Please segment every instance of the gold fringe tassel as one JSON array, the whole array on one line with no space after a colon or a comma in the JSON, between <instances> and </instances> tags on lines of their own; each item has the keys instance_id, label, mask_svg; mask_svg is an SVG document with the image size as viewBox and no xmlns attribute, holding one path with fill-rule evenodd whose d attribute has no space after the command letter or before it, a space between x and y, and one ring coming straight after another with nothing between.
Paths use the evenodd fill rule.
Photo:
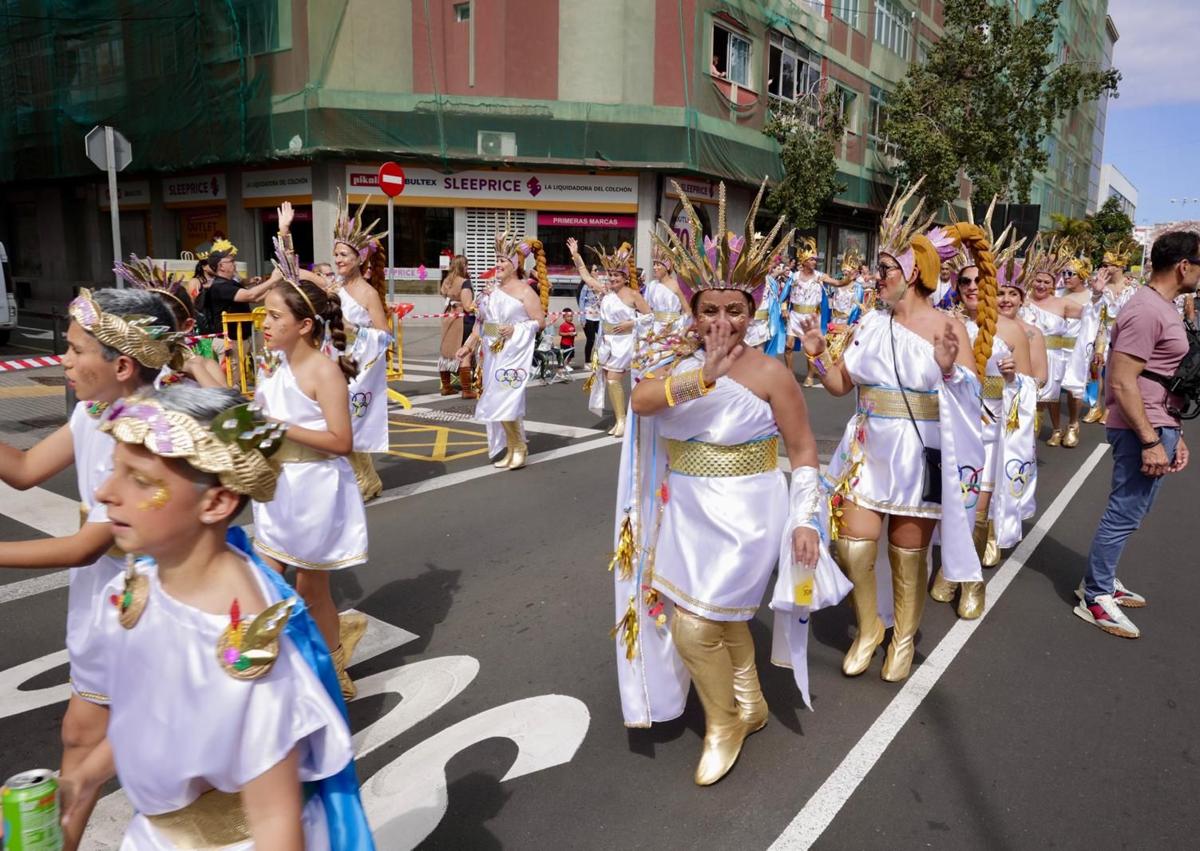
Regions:
<instances>
[{"instance_id":1,"label":"gold fringe tassel","mask_svg":"<svg viewBox=\"0 0 1200 851\"><path fill-rule=\"evenodd\" d=\"M1006 422L1006 433L1011 434L1018 430L1020 426L1019 412L1020 398L1020 394L1018 393L1011 406Z\"/></svg>"},{"instance_id":2,"label":"gold fringe tassel","mask_svg":"<svg viewBox=\"0 0 1200 851\"><path fill-rule=\"evenodd\" d=\"M620 580L625 581L631 578L633 574L633 561L636 550L631 519L627 514L621 525L616 550L613 555L608 568L609 573L619 566L618 576Z\"/></svg>"},{"instance_id":3,"label":"gold fringe tassel","mask_svg":"<svg viewBox=\"0 0 1200 851\"><path fill-rule=\"evenodd\" d=\"M636 595L630 597L629 604L626 612L622 618L610 631L610 639L615 639L619 633L623 633L621 640L625 646L626 650L625 654L628 661L632 662L636 655L636 649L639 630L638 614L636 604Z\"/></svg>"}]
</instances>

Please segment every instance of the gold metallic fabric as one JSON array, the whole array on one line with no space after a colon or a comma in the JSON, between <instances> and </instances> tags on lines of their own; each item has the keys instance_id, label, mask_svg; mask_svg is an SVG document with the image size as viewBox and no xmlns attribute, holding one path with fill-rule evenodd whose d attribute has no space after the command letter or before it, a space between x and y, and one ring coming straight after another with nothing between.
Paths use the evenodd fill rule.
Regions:
<instances>
[{"instance_id":1,"label":"gold metallic fabric","mask_svg":"<svg viewBox=\"0 0 1200 851\"><path fill-rule=\"evenodd\" d=\"M701 477L733 477L753 475L776 470L778 465L778 436L773 436L766 439L747 443L731 445L712 444L696 441L667 440L667 452L670 470L681 475Z\"/></svg>"},{"instance_id":2,"label":"gold metallic fabric","mask_svg":"<svg viewBox=\"0 0 1200 851\"><path fill-rule=\"evenodd\" d=\"M608 334L621 336L630 334L633 331L621 331L615 330L620 323L616 323L602 322L602 329L603 333Z\"/></svg>"},{"instance_id":3,"label":"gold metallic fabric","mask_svg":"<svg viewBox=\"0 0 1200 851\"><path fill-rule=\"evenodd\" d=\"M210 790L182 809L164 814L146 816L156 831L160 832L178 849L205 849L219 847L247 841L252 838L239 793L227 793L216 790Z\"/></svg>"},{"instance_id":4,"label":"gold metallic fabric","mask_svg":"<svg viewBox=\"0 0 1200 851\"><path fill-rule=\"evenodd\" d=\"M939 415L938 394L910 391L905 391L903 395L900 390L871 386L859 386L858 391L858 408L871 416L908 418L910 408L914 419L921 421L938 421ZM905 403L907 397L907 408Z\"/></svg>"},{"instance_id":5,"label":"gold metallic fabric","mask_svg":"<svg viewBox=\"0 0 1200 851\"><path fill-rule=\"evenodd\" d=\"M817 305L805 304L794 305L790 308L791 312L803 314L813 314L817 313L819 309Z\"/></svg>"},{"instance_id":6,"label":"gold metallic fabric","mask_svg":"<svg viewBox=\"0 0 1200 851\"><path fill-rule=\"evenodd\" d=\"M275 465L281 465L287 463L308 463L329 460L335 456L285 438L278 452L270 460Z\"/></svg>"},{"instance_id":7,"label":"gold metallic fabric","mask_svg":"<svg viewBox=\"0 0 1200 851\"><path fill-rule=\"evenodd\" d=\"M985 399L1002 399L1005 385L1005 379L1001 376L985 376L981 382L982 396Z\"/></svg>"},{"instance_id":8,"label":"gold metallic fabric","mask_svg":"<svg viewBox=\"0 0 1200 851\"><path fill-rule=\"evenodd\" d=\"M1047 350L1073 350L1075 346L1077 338L1059 335L1048 335L1044 338Z\"/></svg>"},{"instance_id":9,"label":"gold metallic fabric","mask_svg":"<svg viewBox=\"0 0 1200 851\"><path fill-rule=\"evenodd\" d=\"M653 317L656 322L665 323L672 323L679 319L681 314L679 312L671 311L654 311Z\"/></svg>"},{"instance_id":10,"label":"gold metallic fabric","mask_svg":"<svg viewBox=\"0 0 1200 851\"><path fill-rule=\"evenodd\" d=\"M487 337L497 337L500 333L500 323L494 322L484 322L483 327L482 334Z\"/></svg>"},{"instance_id":11,"label":"gold metallic fabric","mask_svg":"<svg viewBox=\"0 0 1200 851\"><path fill-rule=\"evenodd\" d=\"M769 309L760 309L755 312L754 319L757 321L765 321L769 319Z\"/></svg>"}]
</instances>

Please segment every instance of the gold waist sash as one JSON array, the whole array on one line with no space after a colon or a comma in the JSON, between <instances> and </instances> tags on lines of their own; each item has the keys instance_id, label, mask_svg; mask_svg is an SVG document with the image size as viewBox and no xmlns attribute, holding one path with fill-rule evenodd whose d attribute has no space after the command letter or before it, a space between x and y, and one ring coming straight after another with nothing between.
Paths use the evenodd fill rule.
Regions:
<instances>
[{"instance_id":1,"label":"gold waist sash","mask_svg":"<svg viewBox=\"0 0 1200 851\"><path fill-rule=\"evenodd\" d=\"M274 466L290 463L306 463L330 460L336 456L296 442L285 438L281 446L269 459L270 463Z\"/></svg>"},{"instance_id":2,"label":"gold waist sash","mask_svg":"<svg viewBox=\"0 0 1200 851\"><path fill-rule=\"evenodd\" d=\"M754 319L757 321L766 321L769 317L769 309L760 309L755 312Z\"/></svg>"},{"instance_id":3,"label":"gold waist sash","mask_svg":"<svg viewBox=\"0 0 1200 851\"><path fill-rule=\"evenodd\" d=\"M819 309L817 305L803 304L794 304L790 307L792 312L806 314L813 313L817 313Z\"/></svg>"},{"instance_id":4,"label":"gold waist sash","mask_svg":"<svg viewBox=\"0 0 1200 851\"><path fill-rule=\"evenodd\" d=\"M483 325L482 335L489 337L498 337L500 333L500 323L492 322L484 322Z\"/></svg>"},{"instance_id":5,"label":"gold waist sash","mask_svg":"<svg viewBox=\"0 0 1200 851\"><path fill-rule=\"evenodd\" d=\"M1060 335L1048 335L1044 337L1047 350L1073 350L1075 346L1077 338Z\"/></svg>"},{"instance_id":6,"label":"gold waist sash","mask_svg":"<svg viewBox=\"0 0 1200 851\"><path fill-rule=\"evenodd\" d=\"M714 444L696 441L667 440L667 453L670 471L682 475L701 477L730 477L747 476L776 470L778 466L778 436L772 436L765 439L741 444L729 445Z\"/></svg>"},{"instance_id":7,"label":"gold waist sash","mask_svg":"<svg viewBox=\"0 0 1200 851\"><path fill-rule=\"evenodd\" d=\"M121 548L115 544L104 554L117 558L124 558L126 554ZM79 506L80 522L80 528L88 522L89 508L88 510L81 502Z\"/></svg>"},{"instance_id":8,"label":"gold waist sash","mask_svg":"<svg viewBox=\"0 0 1200 851\"><path fill-rule=\"evenodd\" d=\"M632 331L617 331L616 328L620 323L616 323L602 322L602 333L619 336L623 336L632 333Z\"/></svg>"},{"instance_id":9,"label":"gold waist sash","mask_svg":"<svg viewBox=\"0 0 1200 851\"><path fill-rule=\"evenodd\" d=\"M654 321L662 323L672 323L679 319L681 315L679 312L671 311L654 311L653 315Z\"/></svg>"},{"instance_id":10,"label":"gold waist sash","mask_svg":"<svg viewBox=\"0 0 1200 851\"><path fill-rule=\"evenodd\" d=\"M182 849L202 849L226 846L249 840L251 836L248 823L239 793L227 793L216 790L210 790L185 807L169 813L145 816L149 822L176 847Z\"/></svg>"},{"instance_id":11,"label":"gold waist sash","mask_svg":"<svg viewBox=\"0 0 1200 851\"><path fill-rule=\"evenodd\" d=\"M1005 379L1001 376L985 376L981 383L982 391L982 397L986 399L1002 399L1005 385Z\"/></svg>"},{"instance_id":12,"label":"gold waist sash","mask_svg":"<svg viewBox=\"0 0 1200 851\"><path fill-rule=\"evenodd\" d=\"M908 418L910 407L913 419L921 421L938 421L939 415L938 394L907 390L903 394L899 390L874 386L859 386L858 391L858 409L865 412L870 416L894 418Z\"/></svg>"}]
</instances>

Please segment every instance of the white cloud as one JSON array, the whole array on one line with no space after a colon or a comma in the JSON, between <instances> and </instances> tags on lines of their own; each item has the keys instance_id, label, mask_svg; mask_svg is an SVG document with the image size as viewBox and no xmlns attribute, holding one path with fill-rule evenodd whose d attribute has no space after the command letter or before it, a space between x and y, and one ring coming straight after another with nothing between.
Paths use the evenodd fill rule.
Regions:
<instances>
[{"instance_id":1,"label":"white cloud","mask_svg":"<svg viewBox=\"0 0 1200 851\"><path fill-rule=\"evenodd\" d=\"M1109 0L1108 11L1118 30L1119 38L1115 46L1113 64L1123 75L1119 88L1120 97L1112 102L1110 108L1122 109L1163 104L1200 102L1200 88L1195 85L1198 57L1192 43L1200 34L1200 3L1195 0Z\"/></svg>"}]
</instances>

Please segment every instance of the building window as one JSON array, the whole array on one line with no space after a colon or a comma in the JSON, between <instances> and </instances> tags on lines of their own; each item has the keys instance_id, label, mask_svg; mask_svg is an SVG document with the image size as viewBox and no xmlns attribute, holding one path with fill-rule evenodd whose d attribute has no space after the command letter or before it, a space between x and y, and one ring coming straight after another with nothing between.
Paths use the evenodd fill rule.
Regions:
<instances>
[{"instance_id":1,"label":"building window","mask_svg":"<svg viewBox=\"0 0 1200 851\"><path fill-rule=\"evenodd\" d=\"M907 61L910 54L912 35L911 29L912 13L896 0L876 0L874 40Z\"/></svg>"},{"instance_id":2,"label":"building window","mask_svg":"<svg viewBox=\"0 0 1200 851\"><path fill-rule=\"evenodd\" d=\"M714 24L712 30L712 60L711 73L722 79L727 79L743 87L752 88L751 73L751 41L718 25Z\"/></svg>"},{"instance_id":3,"label":"building window","mask_svg":"<svg viewBox=\"0 0 1200 851\"><path fill-rule=\"evenodd\" d=\"M833 0L832 7L832 11L834 16L846 22L853 28L857 28L859 18L860 4L860 0Z\"/></svg>"},{"instance_id":4,"label":"building window","mask_svg":"<svg viewBox=\"0 0 1200 851\"><path fill-rule=\"evenodd\" d=\"M798 101L805 98L814 98L819 95L821 76L819 58L805 47L789 37L773 32L770 37L768 72L768 94L787 101Z\"/></svg>"},{"instance_id":5,"label":"building window","mask_svg":"<svg viewBox=\"0 0 1200 851\"><path fill-rule=\"evenodd\" d=\"M455 21L461 23L469 21L471 12L470 3L465 2L463 3L459 3L454 6Z\"/></svg>"},{"instance_id":6,"label":"building window","mask_svg":"<svg viewBox=\"0 0 1200 851\"><path fill-rule=\"evenodd\" d=\"M873 84L870 89L867 135L871 145L884 154L896 155L896 145L889 142L883 132L887 117L887 92Z\"/></svg>"},{"instance_id":7,"label":"building window","mask_svg":"<svg viewBox=\"0 0 1200 851\"><path fill-rule=\"evenodd\" d=\"M290 33L283 33L281 25L280 4L282 0L233 0L232 6L237 25L237 31L243 52L249 55L273 52L290 46Z\"/></svg>"}]
</instances>

